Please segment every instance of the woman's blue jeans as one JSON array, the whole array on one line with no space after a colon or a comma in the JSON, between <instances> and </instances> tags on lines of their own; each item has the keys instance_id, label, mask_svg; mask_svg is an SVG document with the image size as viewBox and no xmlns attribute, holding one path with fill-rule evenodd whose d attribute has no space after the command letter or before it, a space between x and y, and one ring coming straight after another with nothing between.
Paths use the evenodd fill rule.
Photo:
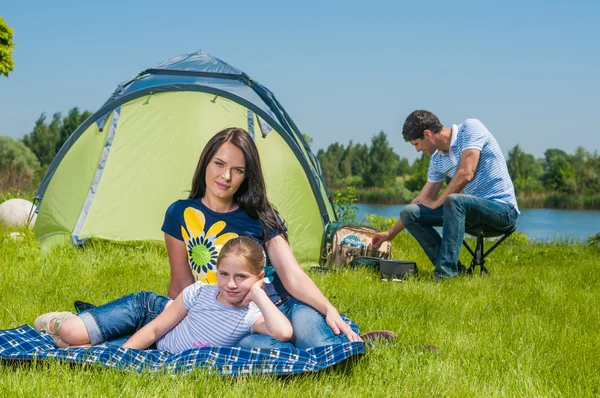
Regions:
<instances>
[{"instance_id":1,"label":"woman's blue jeans","mask_svg":"<svg viewBox=\"0 0 600 398\"><path fill-rule=\"evenodd\" d=\"M150 292L140 292L127 295L103 305L89 309L78 314L83 321L87 329L91 344L96 345L102 343L112 346L120 346L132 335L138 330L158 316L164 309L166 305L171 299L165 296Z\"/></svg>"},{"instance_id":2,"label":"woman's blue jeans","mask_svg":"<svg viewBox=\"0 0 600 398\"><path fill-rule=\"evenodd\" d=\"M293 329L293 336L290 342L282 342L269 335L253 334L244 337L238 342L237 346L244 348L251 348L255 347L262 348L292 348L296 347L302 349L341 343L348 342L348 339L342 334L336 336L327 324L323 315L310 306L301 302L294 298L290 298L278 306L280 310L291 322ZM358 334L360 332L355 324L351 323L352 329Z\"/></svg>"},{"instance_id":3,"label":"woman's blue jeans","mask_svg":"<svg viewBox=\"0 0 600 398\"><path fill-rule=\"evenodd\" d=\"M466 227L471 228L487 227L498 231L510 230L516 222L518 211L509 204L481 198L472 195L460 194L451 194L446 199L442 207L435 209L431 209L421 204L412 204L405 207L401 212L400 217L405 227L419 243L435 267L434 274L437 278L455 277L458 273L458 259ZM442 236L432 227L443 226Z\"/></svg>"}]
</instances>

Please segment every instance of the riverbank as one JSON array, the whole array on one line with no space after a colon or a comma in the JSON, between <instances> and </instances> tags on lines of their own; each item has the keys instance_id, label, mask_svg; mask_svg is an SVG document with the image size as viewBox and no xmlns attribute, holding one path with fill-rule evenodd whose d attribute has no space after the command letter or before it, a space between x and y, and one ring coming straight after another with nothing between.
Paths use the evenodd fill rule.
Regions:
<instances>
[{"instance_id":1,"label":"riverbank","mask_svg":"<svg viewBox=\"0 0 600 398\"><path fill-rule=\"evenodd\" d=\"M562 193L551 192L549 193L540 193L524 195L517 195L517 200L520 209L543 209L586 210L600 210L600 194L579 196ZM401 205L407 205L419 192L412 192L403 188L393 187L394 188L374 189L356 189L357 203L370 204Z\"/></svg>"},{"instance_id":2,"label":"riverbank","mask_svg":"<svg viewBox=\"0 0 600 398\"><path fill-rule=\"evenodd\" d=\"M584 243L592 236L600 232L600 211L594 210L536 209L522 209L517 221L517 231L522 233L532 240L546 242L568 242L572 243L579 242ZM356 204L356 221L361 223L367 214L375 214L386 219L397 219L405 205L360 204Z\"/></svg>"}]
</instances>

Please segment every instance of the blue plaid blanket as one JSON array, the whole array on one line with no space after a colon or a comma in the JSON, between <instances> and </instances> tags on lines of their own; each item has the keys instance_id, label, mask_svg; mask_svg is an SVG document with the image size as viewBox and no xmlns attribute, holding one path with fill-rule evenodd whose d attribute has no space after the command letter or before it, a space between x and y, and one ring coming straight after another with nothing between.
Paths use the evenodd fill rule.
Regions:
<instances>
[{"instance_id":1,"label":"blue plaid blanket","mask_svg":"<svg viewBox=\"0 0 600 398\"><path fill-rule=\"evenodd\" d=\"M187 350L177 355L158 350L139 350L117 347L97 347L61 349L56 346L49 335L37 331L27 324L17 328L8 330L0 330L0 358L8 360L16 360L51 359L77 363L97 364L133 372L146 371L154 372L161 371L176 373L187 373L196 368L207 368L220 374L234 375L251 374L267 374L286 375L320 370L341 362L353 356L365 354L365 343L345 343L307 349L246 349L235 347L207 347Z\"/></svg>"}]
</instances>

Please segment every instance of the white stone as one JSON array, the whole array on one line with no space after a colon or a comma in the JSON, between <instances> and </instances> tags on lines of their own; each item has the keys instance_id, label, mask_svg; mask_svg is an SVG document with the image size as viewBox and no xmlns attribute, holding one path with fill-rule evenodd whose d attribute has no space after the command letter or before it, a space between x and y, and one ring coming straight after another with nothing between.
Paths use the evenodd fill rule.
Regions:
<instances>
[{"instance_id":1,"label":"white stone","mask_svg":"<svg viewBox=\"0 0 600 398\"><path fill-rule=\"evenodd\" d=\"M9 234L10 238L12 238L14 240L18 240L24 238L25 235L23 233L17 232L13 232Z\"/></svg>"},{"instance_id":2,"label":"white stone","mask_svg":"<svg viewBox=\"0 0 600 398\"><path fill-rule=\"evenodd\" d=\"M27 223L27 220L32 209L33 205L30 201L23 199L16 198L14 199L10 199L0 204L0 222L8 226L12 226L23 225ZM34 212L30 225L30 229L34 224L37 216Z\"/></svg>"}]
</instances>

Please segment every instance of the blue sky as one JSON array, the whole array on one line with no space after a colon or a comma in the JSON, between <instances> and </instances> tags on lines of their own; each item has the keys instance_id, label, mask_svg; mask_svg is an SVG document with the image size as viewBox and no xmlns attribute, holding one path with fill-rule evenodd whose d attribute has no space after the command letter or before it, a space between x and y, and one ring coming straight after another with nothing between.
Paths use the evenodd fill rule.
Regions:
<instances>
[{"instance_id":1,"label":"blue sky","mask_svg":"<svg viewBox=\"0 0 600 398\"><path fill-rule=\"evenodd\" d=\"M74 106L95 112L119 83L164 60L200 48L242 70L272 90L302 131L314 137L313 151L337 141L345 145L350 141L368 143L373 135L384 129L396 153L412 160L417 154L401 137L403 119L414 109L427 109L437 114L446 126L469 117L479 118L493 132L505 153L516 144L539 158L547 148L560 148L571 154L580 145L591 151L600 150L599 118L600 108L600 2L510 1L393 1L385 2L313 1L291 2L121 1L84 2L78 1L4 1L0 7L0 14L14 30L16 68L8 78L0 77L0 134L19 138L30 132L41 113L66 112Z\"/></svg>"}]
</instances>

